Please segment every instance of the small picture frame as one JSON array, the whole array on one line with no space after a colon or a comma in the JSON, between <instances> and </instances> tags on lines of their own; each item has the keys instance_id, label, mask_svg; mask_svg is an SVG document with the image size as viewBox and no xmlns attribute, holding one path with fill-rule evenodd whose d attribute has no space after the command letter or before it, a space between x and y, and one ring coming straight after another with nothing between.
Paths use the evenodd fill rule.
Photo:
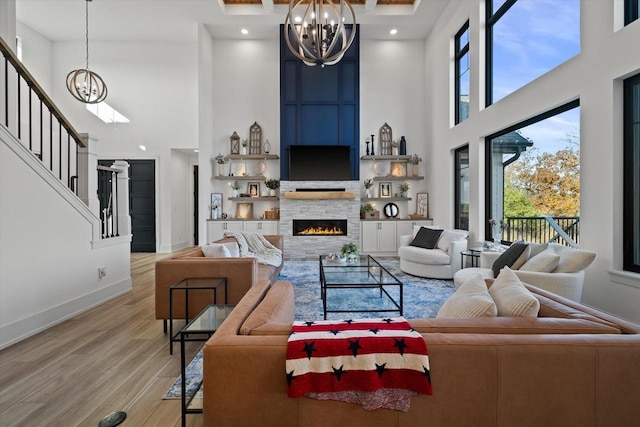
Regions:
<instances>
[{"instance_id":1,"label":"small picture frame","mask_svg":"<svg viewBox=\"0 0 640 427\"><path fill-rule=\"evenodd\" d=\"M407 176L407 163L405 162L391 162L391 170L390 175L396 177L403 177Z\"/></svg>"},{"instance_id":2,"label":"small picture frame","mask_svg":"<svg viewBox=\"0 0 640 427\"><path fill-rule=\"evenodd\" d=\"M223 193L211 193L211 198L210 209L211 219L217 219L221 218L223 206Z\"/></svg>"},{"instance_id":3,"label":"small picture frame","mask_svg":"<svg viewBox=\"0 0 640 427\"><path fill-rule=\"evenodd\" d=\"M247 187L247 193L248 193L250 197L259 197L260 195L260 182L255 182L251 181L253 182L248 182Z\"/></svg>"},{"instance_id":4,"label":"small picture frame","mask_svg":"<svg viewBox=\"0 0 640 427\"><path fill-rule=\"evenodd\" d=\"M392 196L392 183L390 182L380 182L379 189L379 193L381 198L391 198Z\"/></svg>"},{"instance_id":5,"label":"small picture frame","mask_svg":"<svg viewBox=\"0 0 640 427\"><path fill-rule=\"evenodd\" d=\"M416 193L416 212L417 214L426 218L429 218L429 197L428 193Z\"/></svg>"},{"instance_id":6,"label":"small picture frame","mask_svg":"<svg viewBox=\"0 0 640 427\"><path fill-rule=\"evenodd\" d=\"M253 203L237 203L236 206L236 218L241 219L252 219L253 217Z\"/></svg>"}]
</instances>

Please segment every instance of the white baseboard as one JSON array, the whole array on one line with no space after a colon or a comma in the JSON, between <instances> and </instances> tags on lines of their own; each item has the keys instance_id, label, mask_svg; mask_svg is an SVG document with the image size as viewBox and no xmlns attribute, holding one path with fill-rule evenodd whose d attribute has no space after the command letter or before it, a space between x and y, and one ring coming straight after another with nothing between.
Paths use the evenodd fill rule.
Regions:
<instances>
[{"instance_id":1,"label":"white baseboard","mask_svg":"<svg viewBox=\"0 0 640 427\"><path fill-rule=\"evenodd\" d=\"M0 327L0 350L10 346L18 342L36 334L92 308L126 293L131 291L132 287L131 276L120 281L75 299L64 303L41 312Z\"/></svg>"}]
</instances>

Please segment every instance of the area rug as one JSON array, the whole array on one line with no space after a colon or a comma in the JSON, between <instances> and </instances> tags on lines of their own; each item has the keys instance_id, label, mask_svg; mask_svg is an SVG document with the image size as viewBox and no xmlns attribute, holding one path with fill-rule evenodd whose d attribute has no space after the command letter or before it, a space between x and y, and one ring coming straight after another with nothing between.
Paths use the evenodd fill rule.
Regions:
<instances>
[{"instance_id":1,"label":"area rug","mask_svg":"<svg viewBox=\"0 0 640 427\"><path fill-rule=\"evenodd\" d=\"M403 283L404 305L403 315L406 319L419 318L434 318L440 307L454 292L455 288L452 280L425 279L409 275L399 270L399 260L395 259L378 260L387 270ZM322 319L322 302L320 292L318 261L286 261L278 280L290 281L294 286L296 310L295 320L305 320ZM380 304L379 293L376 289L362 290L341 289L331 293L328 297L328 303L333 306L350 309L355 309L375 307ZM186 372L186 396L192 396L202 376L202 351L199 351L188 366ZM329 313L328 319L336 319L350 317L368 318L394 314L377 312L367 313ZM179 399L181 395L181 378L178 378L165 395L163 399ZM396 290L391 290L393 296L397 298Z\"/></svg>"}]
</instances>

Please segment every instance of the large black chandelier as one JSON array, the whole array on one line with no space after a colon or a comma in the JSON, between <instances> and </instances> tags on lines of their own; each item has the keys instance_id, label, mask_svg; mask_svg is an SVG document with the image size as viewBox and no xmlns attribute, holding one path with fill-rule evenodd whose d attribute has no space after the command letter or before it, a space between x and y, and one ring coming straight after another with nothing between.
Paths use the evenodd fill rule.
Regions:
<instances>
[{"instance_id":1,"label":"large black chandelier","mask_svg":"<svg viewBox=\"0 0 640 427\"><path fill-rule=\"evenodd\" d=\"M107 87L102 78L96 73L89 70L89 32L88 3L93 0L86 0L85 5L86 31L85 35L86 45L86 65L85 69L77 69L72 71L67 75L66 82L67 88L74 98L81 102L88 104L95 104L104 101L107 96Z\"/></svg>"},{"instance_id":2,"label":"large black chandelier","mask_svg":"<svg viewBox=\"0 0 640 427\"><path fill-rule=\"evenodd\" d=\"M340 61L354 39L356 32L356 23L355 14L352 7L347 0L289 0L289 11L286 17L284 27L284 34L287 45L293 54L309 66L320 65L333 65Z\"/></svg>"}]
</instances>

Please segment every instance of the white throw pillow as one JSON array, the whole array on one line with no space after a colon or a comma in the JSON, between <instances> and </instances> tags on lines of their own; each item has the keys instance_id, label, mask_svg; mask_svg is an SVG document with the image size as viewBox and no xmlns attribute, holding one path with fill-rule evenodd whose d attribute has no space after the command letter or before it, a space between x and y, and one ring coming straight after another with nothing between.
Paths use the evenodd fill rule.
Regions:
<instances>
[{"instance_id":1,"label":"white throw pillow","mask_svg":"<svg viewBox=\"0 0 640 427\"><path fill-rule=\"evenodd\" d=\"M227 247L223 244L212 243L200 246L205 257L216 257L220 258L225 257L230 257L231 255Z\"/></svg>"},{"instance_id":2,"label":"white throw pillow","mask_svg":"<svg viewBox=\"0 0 640 427\"><path fill-rule=\"evenodd\" d=\"M462 239L466 238L466 234L462 232L451 230L444 230L439 239L437 243L437 248L442 250L448 253L450 243L453 241Z\"/></svg>"},{"instance_id":3,"label":"white throw pillow","mask_svg":"<svg viewBox=\"0 0 640 427\"><path fill-rule=\"evenodd\" d=\"M595 260L596 256L595 252L573 249L569 249L561 253L558 265L553 272L556 273L572 273L584 270Z\"/></svg>"},{"instance_id":4,"label":"white throw pillow","mask_svg":"<svg viewBox=\"0 0 640 427\"><path fill-rule=\"evenodd\" d=\"M443 305L437 314L437 318L460 318L483 317L495 317L498 311L495 303L489 294L486 284L483 278L478 275L464 282L448 300Z\"/></svg>"},{"instance_id":5,"label":"white throw pillow","mask_svg":"<svg viewBox=\"0 0 640 427\"><path fill-rule=\"evenodd\" d=\"M540 305L538 300L521 282L514 272L508 267L504 267L489 289L489 293L493 299L498 309L498 316L505 317L537 317Z\"/></svg>"},{"instance_id":6,"label":"white throw pillow","mask_svg":"<svg viewBox=\"0 0 640 427\"><path fill-rule=\"evenodd\" d=\"M556 254L553 249L547 249L532 257L523 265L518 269L522 271L543 272L548 273L552 272L558 265L561 256Z\"/></svg>"},{"instance_id":7,"label":"white throw pillow","mask_svg":"<svg viewBox=\"0 0 640 427\"><path fill-rule=\"evenodd\" d=\"M232 257L238 257L240 256L238 243L234 241L232 242L228 242L222 243L228 250L230 254L229 256Z\"/></svg>"}]
</instances>

